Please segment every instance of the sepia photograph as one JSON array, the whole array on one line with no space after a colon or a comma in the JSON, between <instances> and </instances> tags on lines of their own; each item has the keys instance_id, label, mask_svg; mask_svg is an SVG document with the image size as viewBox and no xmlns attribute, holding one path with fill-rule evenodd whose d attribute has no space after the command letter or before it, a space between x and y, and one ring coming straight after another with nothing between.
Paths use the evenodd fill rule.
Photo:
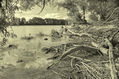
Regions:
<instances>
[{"instance_id":1,"label":"sepia photograph","mask_svg":"<svg viewBox=\"0 0 119 79\"><path fill-rule=\"evenodd\" d=\"M119 79L119 0L0 0L0 79Z\"/></svg>"}]
</instances>

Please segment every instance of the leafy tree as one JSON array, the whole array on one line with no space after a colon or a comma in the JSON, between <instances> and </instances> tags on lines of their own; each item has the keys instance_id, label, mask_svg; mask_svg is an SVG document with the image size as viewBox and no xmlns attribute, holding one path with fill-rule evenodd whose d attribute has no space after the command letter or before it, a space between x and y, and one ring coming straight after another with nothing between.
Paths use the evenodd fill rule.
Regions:
<instances>
[{"instance_id":1,"label":"leafy tree","mask_svg":"<svg viewBox=\"0 0 119 79\"><path fill-rule=\"evenodd\" d=\"M26 24L26 19L25 18L21 18L20 24L22 25Z\"/></svg>"},{"instance_id":2,"label":"leafy tree","mask_svg":"<svg viewBox=\"0 0 119 79\"><path fill-rule=\"evenodd\" d=\"M95 16L99 16L99 21L109 21L117 19L118 16L117 15L119 12L118 13L119 1L117 0L64 0L63 2L59 2L58 5L59 6L64 8L68 10L69 13L67 14L74 20L71 22L78 22L80 23L81 21L85 23L87 22L86 19L87 17L84 15L87 13L91 13L91 15ZM113 12L113 16L112 15L112 11ZM110 16L112 16L112 17L110 19ZM98 20L94 21L94 22L98 22L96 21Z\"/></svg>"},{"instance_id":3,"label":"leafy tree","mask_svg":"<svg viewBox=\"0 0 119 79\"><path fill-rule=\"evenodd\" d=\"M35 24L33 25L38 24L45 24L45 21L41 18L35 17L29 20L30 25L31 24Z\"/></svg>"},{"instance_id":4,"label":"leafy tree","mask_svg":"<svg viewBox=\"0 0 119 79\"><path fill-rule=\"evenodd\" d=\"M85 5L85 1L77 0L65 0L64 2L60 3L58 3L58 6L62 7L68 10L68 16L71 17L73 22L76 23L82 22L86 22L85 17L86 6ZM82 9L83 13L81 13L81 11Z\"/></svg>"},{"instance_id":5,"label":"leafy tree","mask_svg":"<svg viewBox=\"0 0 119 79\"><path fill-rule=\"evenodd\" d=\"M20 18L13 17L13 21L12 25L19 25L20 23Z\"/></svg>"},{"instance_id":6,"label":"leafy tree","mask_svg":"<svg viewBox=\"0 0 119 79\"><path fill-rule=\"evenodd\" d=\"M100 16L100 20L103 21L104 21L109 18L112 12L115 8L119 7L118 2L119 4L119 1L117 0L88 0L89 5L88 9L92 14L96 14ZM116 18L115 16L114 18Z\"/></svg>"},{"instance_id":7,"label":"leafy tree","mask_svg":"<svg viewBox=\"0 0 119 79\"><path fill-rule=\"evenodd\" d=\"M0 26L0 30L6 37L7 32L8 33L6 29L6 27L13 24L14 18L15 14L14 16L16 10L29 10L33 8L31 7L34 7L36 5L43 8L40 10L39 11L39 12L43 10L44 8L46 3L50 1L51 0L44 1L46 0L0 0L0 10L1 18L0 16L1 20L0 19L1 23ZM43 7L41 6L39 5L43 5Z\"/></svg>"}]
</instances>

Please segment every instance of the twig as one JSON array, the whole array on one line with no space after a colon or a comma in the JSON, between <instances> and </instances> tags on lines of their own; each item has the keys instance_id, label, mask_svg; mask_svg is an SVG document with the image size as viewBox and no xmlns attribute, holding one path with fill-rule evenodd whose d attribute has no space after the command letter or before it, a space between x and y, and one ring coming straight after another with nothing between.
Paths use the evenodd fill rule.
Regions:
<instances>
[{"instance_id":1,"label":"twig","mask_svg":"<svg viewBox=\"0 0 119 79\"><path fill-rule=\"evenodd\" d=\"M85 65L93 71L97 73L98 75L102 75L102 74L98 72L98 71L87 64L84 63ZM97 65L96 64L96 66L97 66Z\"/></svg>"},{"instance_id":2,"label":"twig","mask_svg":"<svg viewBox=\"0 0 119 79\"><path fill-rule=\"evenodd\" d=\"M80 72L79 67L81 67L77 64L75 64L75 66L78 70L78 72Z\"/></svg>"},{"instance_id":3,"label":"twig","mask_svg":"<svg viewBox=\"0 0 119 79\"><path fill-rule=\"evenodd\" d=\"M73 68L74 70L73 63L73 62L75 58L72 58L71 61L71 68Z\"/></svg>"},{"instance_id":4,"label":"twig","mask_svg":"<svg viewBox=\"0 0 119 79\"><path fill-rule=\"evenodd\" d=\"M59 73L53 70L51 71L58 75L63 77L66 78L65 75Z\"/></svg>"},{"instance_id":5,"label":"twig","mask_svg":"<svg viewBox=\"0 0 119 79\"><path fill-rule=\"evenodd\" d=\"M44 9L46 5L44 4L46 4L46 0L43 0L43 6L39 13L40 14Z\"/></svg>"},{"instance_id":6,"label":"twig","mask_svg":"<svg viewBox=\"0 0 119 79\"><path fill-rule=\"evenodd\" d=\"M93 77L93 78L97 79L102 79L100 77L93 74L84 62L81 62L87 70ZM99 78L97 78L97 77L98 77Z\"/></svg>"},{"instance_id":7,"label":"twig","mask_svg":"<svg viewBox=\"0 0 119 79\"><path fill-rule=\"evenodd\" d=\"M117 32L115 32L109 40L112 41L113 41L114 37L119 33L119 29Z\"/></svg>"},{"instance_id":8,"label":"twig","mask_svg":"<svg viewBox=\"0 0 119 79\"><path fill-rule=\"evenodd\" d=\"M80 66L81 67L79 64L75 64L75 66L78 70L78 72L83 72L85 70L79 70Z\"/></svg>"},{"instance_id":9,"label":"twig","mask_svg":"<svg viewBox=\"0 0 119 79\"><path fill-rule=\"evenodd\" d=\"M46 68L49 69L50 69L54 66L60 63L60 61L57 61L55 62Z\"/></svg>"},{"instance_id":10,"label":"twig","mask_svg":"<svg viewBox=\"0 0 119 79\"><path fill-rule=\"evenodd\" d=\"M103 24L107 22L112 16L117 9L119 9L119 7L116 7L112 12L110 15L106 20L106 21L103 22Z\"/></svg>"}]
</instances>

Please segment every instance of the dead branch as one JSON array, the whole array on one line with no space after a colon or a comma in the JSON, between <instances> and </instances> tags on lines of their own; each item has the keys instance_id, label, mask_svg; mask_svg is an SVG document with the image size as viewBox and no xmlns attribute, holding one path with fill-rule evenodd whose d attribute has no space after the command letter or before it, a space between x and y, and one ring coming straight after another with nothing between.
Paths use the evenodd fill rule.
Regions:
<instances>
[{"instance_id":1,"label":"dead branch","mask_svg":"<svg viewBox=\"0 0 119 79\"><path fill-rule=\"evenodd\" d=\"M117 32L115 32L109 40L112 41L113 41L114 37L119 33L119 29Z\"/></svg>"},{"instance_id":2,"label":"dead branch","mask_svg":"<svg viewBox=\"0 0 119 79\"><path fill-rule=\"evenodd\" d=\"M75 69L73 67L73 62L75 58L72 58L71 61L71 68Z\"/></svg>"},{"instance_id":3,"label":"dead branch","mask_svg":"<svg viewBox=\"0 0 119 79\"><path fill-rule=\"evenodd\" d=\"M101 45L103 44L97 44L99 43L92 42L92 45L102 52L103 54L107 54L108 50L108 49L105 48ZM92 34L84 33L79 33L81 34L77 33L76 33L66 28L68 32L69 32L73 35L76 35L81 37L82 36L87 36L93 39ZM119 32L117 32L112 36L114 36ZM113 40L113 37L112 38ZM94 47L94 49L95 49L95 48Z\"/></svg>"},{"instance_id":4,"label":"dead branch","mask_svg":"<svg viewBox=\"0 0 119 79\"><path fill-rule=\"evenodd\" d=\"M115 12L115 11L119 9L119 7L116 7L112 12L110 15L106 20L106 21L103 22L103 24L107 22L112 16Z\"/></svg>"},{"instance_id":5,"label":"dead branch","mask_svg":"<svg viewBox=\"0 0 119 79\"><path fill-rule=\"evenodd\" d=\"M46 0L43 0L43 6L40 12L39 11L39 15L44 9L46 5L44 4L46 4Z\"/></svg>"},{"instance_id":6,"label":"dead branch","mask_svg":"<svg viewBox=\"0 0 119 79\"><path fill-rule=\"evenodd\" d=\"M57 75L61 76L65 78L65 75L59 73L53 70L51 71L53 72Z\"/></svg>"},{"instance_id":7,"label":"dead branch","mask_svg":"<svg viewBox=\"0 0 119 79\"><path fill-rule=\"evenodd\" d=\"M77 64L75 64L76 69L77 67L78 72L81 72L80 68L79 70L80 66Z\"/></svg>"},{"instance_id":8,"label":"dead branch","mask_svg":"<svg viewBox=\"0 0 119 79\"><path fill-rule=\"evenodd\" d=\"M86 66L94 72L95 72L99 75L101 76L102 74L97 71L97 70L90 66L88 64L82 63L86 65L84 66ZM93 64L94 64L94 63L93 62Z\"/></svg>"},{"instance_id":9,"label":"dead branch","mask_svg":"<svg viewBox=\"0 0 119 79\"><path fill-rule=\"evenodd\" d=\"M95 75L87 66L84 62L81 62L82 64L86 69L93 77L95 79L101 79L101 78Z\"/></svg>"},{"instance_id":10,"label":"dead branch","mask_svg":"<svg viewBox=\"0 0 119 79\"><path fill-rule=\"evenodd\" d=\"M51 69L55 66L61 63L60 61L55 61L55 62L48 66L47 69L47 70Z\"/></svg>"},{"instance_id":11,"label":"dead branch","mask_svg":"<svg viewBox=\"0 0 119 79\"><path fill-rule=\"evenodd\" d=\"M104 54L107 54L108 50L108 49L101 46L104 44L100 44L93 42L90 43L99 50Z\"/></svg>"},{"instance_id":12,"label":"dead branch","mask_svg":"<svg viewBox=\"0 0 119 79\"><path fill-rule=\"evenodd\" d=\"M84 36L92 37L92 35L87 33L79 33L81 34L77 33L76 33L68 29L66 30L72 34L72 35L81 36L79 37Z\"/></svg>"},{"instance_id":13,"label":"dead branch","mask_svg":"<svg viewBox=\"0 0 119 79\"><path fill-rule=\"evenodd\" d=\"M118 79L117 75L117 71L115 65L113 54L113 47L111 43L108 39L105 39L109 47L109 52L108 50L109 56L110 69L111 79Z\"/></svg>"},{"instance_id":14,"label":"dead branch","mask_svg":"<svg viewBox=\"0 0 119 79\"><path fill-rule=\"evenodd\" d=\"M97 48L89 46L84 46L80 45L82 46L79 45L79 46L71 48L63 53L61 57L60 56L60 60L64 59L66 56L79 50L83 50L87 51L88 50L92 50L97 51Z\"/></svg>"}]
</instances>

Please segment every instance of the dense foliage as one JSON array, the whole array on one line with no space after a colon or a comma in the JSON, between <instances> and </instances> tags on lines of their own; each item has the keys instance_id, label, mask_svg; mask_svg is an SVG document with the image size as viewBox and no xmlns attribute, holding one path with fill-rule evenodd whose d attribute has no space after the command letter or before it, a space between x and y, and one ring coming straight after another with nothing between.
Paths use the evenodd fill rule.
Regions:
<instances>
[{"instance_id":1,"label":"dense foliage","mask_svg":"<svg viewBox=\"0 0 119 79\"><path fill-rule=\"evenodd\" d=\"M37 17L35 17L27 21L26 20L25 18L20 18L22 19L18 18L14 18L13 21L13 25L67 25L69 23L65 20L63 19L59 19L45 18L45 19Z\"/></svg>"}]
</instances>

